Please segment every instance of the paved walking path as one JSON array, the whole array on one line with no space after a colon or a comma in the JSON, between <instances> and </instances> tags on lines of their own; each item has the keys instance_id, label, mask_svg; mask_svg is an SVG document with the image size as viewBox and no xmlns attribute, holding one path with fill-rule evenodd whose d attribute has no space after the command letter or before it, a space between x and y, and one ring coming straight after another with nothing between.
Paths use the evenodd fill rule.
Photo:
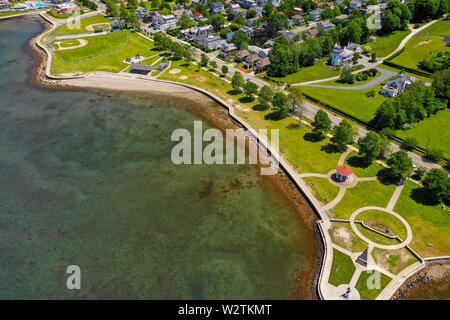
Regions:
<instances>
[{"instance_id":1,"label":"paved walking path","mask_svg":"<svg viewBox=\"0 0 450 320\"><path fill-rule=\"evenodd\" d=\"M388 210L393 210L398 199L399 198L402 191L405 185L406 184L403 184L399 186L398 185L394 192L386 208Z\"/></svg>"}]
</instances>

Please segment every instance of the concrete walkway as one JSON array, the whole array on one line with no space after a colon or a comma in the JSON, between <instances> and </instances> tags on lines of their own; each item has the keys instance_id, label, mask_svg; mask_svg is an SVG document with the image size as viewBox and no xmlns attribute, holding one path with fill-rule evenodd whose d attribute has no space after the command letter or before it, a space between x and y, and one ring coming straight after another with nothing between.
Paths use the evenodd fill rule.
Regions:
<instances>
[{"instance_id":1,"label":"concrete walkway","mask_svg":"<svg viewBox=\"0 0 450 320\"><path fill-rule=\"evenodd\" d=\"M386 208L388 210L393 210L398 199L399 198L402 191L405 185L406 184L403 184L399 186L398 185L394 192Z\"/></svg>"}]
</instances>

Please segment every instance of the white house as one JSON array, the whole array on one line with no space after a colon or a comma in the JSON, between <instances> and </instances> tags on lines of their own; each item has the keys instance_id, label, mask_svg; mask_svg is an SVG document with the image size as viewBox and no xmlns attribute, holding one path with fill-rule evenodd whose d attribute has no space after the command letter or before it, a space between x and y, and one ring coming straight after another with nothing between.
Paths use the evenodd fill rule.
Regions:
<instances>
[{"instance_id":1,"label":"white house","mask_svg":"<svg viewBox=\"0 0 450 320\"><path fill-rule=\"evenodd\" d=\"M153 27L157 30L159 30L163 31L172 28L176 27L176 19L174 15L164 15L156 14L152 16L152 21Z\"/></svg>"},{"instance_id":2,"label":"white house","mask_svg":"<svg viewBox=\"0 0 450 320\"><path fill-rule=\"evenodd\" d=\"M400 73L388 81L381 91L381 94L391 97L393 97L405 90L409 85L417 81L418 79L409 75L405 73Z\"/></svg>"},{"instance_id":3,"label":"white house","mask_svg":"<svg viewBox=\"0 0 450 320\"><path fill-rule=\"evenodd\" d=\"M331 54L331 65L335 66L344 65L350 62L356 52L362 53L362 50L360 46L356 44L351 43L347 45L349 46L340 46L336 44L335 45L333 50Z\"/></svg>"},{"instance_id":4,"label":"white house","mask_svg":"<svg viewBox=\"0 0 450 320\"><path fill-rule=\"evenodd\" d=\"M328 31L336 27L335 25L328 20L325 21L321 22L320 21L317 25L317 29L320 30Z\"/></svg>"},{"instance_id":5,"label":"white house","mask_svg":"<svg viewBox=\"0 0 450 320\"><path fill-rule=\"evenodd\" d=\"M321 14L323 10L320 8L318 8L314 10L309 13L309 19L313 21L316 21L320 19Z\"/></svg>"},{"instance_id":6,"label":"white house","mask_svg":"<svg viewBox=\"0 0 450 320\"><path fill-rule=\"evenodd\" d=\"M223 41L220 36L210 36L205 39L203 44L204 44L205 51L209 50L213 50L218 48L222 46Z\"/></svg>"}]
</instances>

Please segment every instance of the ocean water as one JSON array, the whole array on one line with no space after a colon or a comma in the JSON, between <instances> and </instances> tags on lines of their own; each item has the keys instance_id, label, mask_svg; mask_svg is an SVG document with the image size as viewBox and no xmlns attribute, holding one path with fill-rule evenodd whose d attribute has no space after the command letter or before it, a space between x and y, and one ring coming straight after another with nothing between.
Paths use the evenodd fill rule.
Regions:
<instances>
[{"instance_id":1,"label":"ocean water","mask_svg":"<svg viewBox=\"0 0 450 320\"><path fill-rule=\"evenodd\" d=\"M169 140L174 128L191 128L198 117L183 106L183 102L163 97L146 97L97 91L69 91L45 89L32 85L29 80L33 60L26 42L43 29L38 17L0 21L0 299L115 299L293 299L306 289L296 278L312 269L316 245L312 236L300 219L299 214L269 179L260 176L258 168L247 165L211 166L203 165L172 165L170 154L174 143ZM68 290L66 286L66 267L77 264L81 270L81 290Z\"/></svg>"}]
</instances>

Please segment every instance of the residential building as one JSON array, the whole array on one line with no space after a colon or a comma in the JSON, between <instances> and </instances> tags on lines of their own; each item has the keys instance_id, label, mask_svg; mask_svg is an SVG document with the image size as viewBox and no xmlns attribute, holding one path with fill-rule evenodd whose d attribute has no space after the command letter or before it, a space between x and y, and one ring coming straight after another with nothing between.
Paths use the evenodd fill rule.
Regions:
<instances>
[{"instance_id":1,"label":"residential building","mask_svg":"<svg viewBox=\"0 0 450 320\"><path fill-rule=\"evenodd\" d=\"M240 2L240 6L245 9L249 9L253 8L257 6L256 2L253 0L241 0Z\"/></svg>"},{"instance_id":2,"label":"residential building","mask_svg":"<svg viewBox=\"0 0 450 320\"><path fill-rule=\"evenodd\" d=\"M203 44L205 39L209 37L210 36L214 36L214 31L212 26L210 25L206 25L204 26L199 26L201 27L196 26L189 28L191 29L183 30L181 32L182 36L184 36L188 42L194 42L199 44Z\"/></svg>"},{"instance_id":3,"label":"residential building","mask_svg":"<svg viewBox=\"0 0 450 320\"><path fill-rule=\"evenodd\" d=\"M318 30L316 29L310 29L308 30L303 33L305 37L309 38L314 37L318 34Z\"/></svg>"},{"instance_id":4,"label":"residential building","mask_svg":"<svg viewBox=\"0 0 450 320\"><path fill-rule=\"evenodd\" d=\"M266 41L263 45L264 48L272 48L274 44L273 40L270 40L270 39Z\"/></svg>"},{"instance_id":5,"label":"residential building","mask_svg":"<svg viewBox=\"0 0 450 320\"><path fill-rule=\"evenodd\" d=\"M257 46L251 45L248 46L248 51L252 54L254 53L259 55L262 58L268 58L268 56L270 49L263 49Z\"/></svg>"},{"instance_id":6,"label":"residential building","mask_svg":"<svg viewBox=\"0 0 450 320\"><path fill-rule=\"evenodd\" d=\"M216 3L211 3L210 7L212 15L216 14L221 13L225 10L224 3L220 2L214 2Z\"/></svg>"},{"instance_id":7,"label":"residential building","mask_svg":"<svg viewBox=\"0 0 450 320\"><path fill-rule=\"evenodd\" d=\"M333 19L335 19L341 21L347 21L349 17L349 16L345 14L341 14L343 15L337 16Z\"/></svg>"},{"instance_id":8,"label":"residential building","mask_svg":"<svg viewBox=\"0 0 450 320\"><path fill-rule=\"evenodd\" d=\"M322 21L317 24L317 29L320 30L328 31L336 27L335 25L328 20L327 20L322 22Z\"/></svg>"},{"instance_id":9,"label":"residential building","mask_svg":"<svg viewBox=\"0 0 450 320\"><path fill-rule=\"evenodd\" d=\"M220 36L209 36L203 41L205 51L212 50L214 50L222 46L223 41Z\"/></svg>"},{"instance_id":10,"label":"residential building","mask_svg":"<svg viewBox=\"0 0 450 320\"><path fill-rule=\"evenodd\" d=\"M238 51L236 55L235 56L235 60L237 63L241 62L245 59L250 55L250 52L248 50L244 49L239 51Z\"/></svg>"},{"instance_id":11,"label":"residential building","mask_svg":"<svg viewBox=\"0 0 450 320\"><path fill-rule=\"evenodd\" d=\"M313 21L321 20L320 19L321 14L323 10L324 9L319 8L318 8L314 10L309 13L309 19Z\"/></svg>"},{"instance_id":12,"label":"residential building","mask_svg":"<svg viewBox=\"0 0 450 320\"><path fill-rule=\"evenodd\" d=\"M194 15L193 13L194 17L195 20L200 22L207 21L208 19L204 17L201 13L197 11L196 13L195 11Z\"/></svg>"},{"instance_id":13,"label":"residential building","mask_svg":"<svg viewBox=\"0 0 450 320\"><path fill-rule=\"evenodd\" d=\"M239 4L232 4L227 8L227 12L235 16L239 15L241 11Z\"/></svg>"},{"instance_id":14,"label":"residential building","mask_svg":"<svg viewBox=\"0 0 450 320\"><path fill-rule=\"evenodd\" d=\"M393 78L388 81L381 91L381 94L391 97L393 97L405 90L409 85L417 81L418 79L409 75L405 73L400 73Z\"/></svg>"},{"instance_id":15,"label":"residential building","mask_svg":"<svg viewBox=\"0 0 450 320\"><path fill-rule=\"evenodd\" d=\"M9 10L11 9L11 5L9 1L7 0L0 0L0 10Z\"/></svg>"},{"instance_id":16,"label":"residential building","mask_svg":"<svg viewBox=\"0 0 450 320\"><path fill-rule=\"evenodd\" d=\"M255 66L256 62L260 60L261 58L258 54L254 53L246 57L245 61L244 62L243 67L246 69L251 69Z\"/></svg>"},{"instance_id":17,"label":"residential building","mask_svg":"<svg viewBox=\"0 0 450 320\"><path fill-rule=\"evenodd\" d=\"M234 51L235 51L238 49L236 45L231 43L223 43L221 46L221 50L219 53L219 57L228 59L232 57Z\"/></svg>"},{"instance_id":18,"label":"residential building","mask_svg":"<svg viewBox=\"0 0 450 320\"><path fill-rule=\"evenodd\" d=\"M296 7L292 9L297 15L301 15L303 13L303 9L302 8L298 8Z\"/></svg>"},{"instance_id":19,"label":"residential building","mask_svg":"<svg viewBox=\"0 0 450 320\"><path fill-rule=\"evenodd\" d=\"M333 50L331 54L331 65L336 66L348 64L352 59L355 53L356 52L357 52L361 53L362 51L361 47L357 44L350 43L348 46L340 46L336 44L335 45Z\"/></svg>"},{"instance_id":20,"label":"residential building","mask_svg":"<svg viewBox=\"0 0 450 320\"><path fill-rule=\"evenodd\" d=\"M360 9L362 5L361 1L357 0L352 0L349 5L349 8L352 9Z\"/></svg>"},{"instance_id":21,"label":"residential building","mask_svg":"<svg viewBox=\"0 0 450 320\"><path fill-rule=\"evenodd\" d=\"M268 58L264 58L259 60L255 63L254 69L254 73L257 74L265 71L271 63L269 59Z\"/></svg>"},{"instance_id":22,"label":"residential building","mask_svg":"<svg viewBox=\"0 0 450 320\"><path fill-rule=\"evenodd\" d=\"M174 15L164 15L156 14L152 16L152 24L155 29L158 30L162 31L176 27L176 20Z\"/></svg>"},{"instance_id":23,"label":"residential building","mask_svg":"<svg viewBox=\"0 0 450 320\"><path fill-rule=\"evenodd\" d=\"M302 40L302 38L299 32L291 31L287 31L283 33L282 32L282 37L285 39L289 42L298 42Z\"/></svg>"},{"instance_id":24,"label":"residential building","mask_svg":"<svg viewBox=\"0 0 450 320\"><path fill-rule=\"evenodd\" d=\"M301 16L297 14L293 16L292 15L291 20L292 20L294 25L301 25L305 23L304 18Z\"/></svg>"},{"instance_id":25,"label":"residential building","mask_svg":"<svg viewBox=\"0 0 450 320\"><path fill-rule=\"evenodd\" d=\"M140 20L145 23L147 23L151 22L151 16L148 10L142 7L138 7L136 10L136 17Z\"/></svg>"}]
</instances>

